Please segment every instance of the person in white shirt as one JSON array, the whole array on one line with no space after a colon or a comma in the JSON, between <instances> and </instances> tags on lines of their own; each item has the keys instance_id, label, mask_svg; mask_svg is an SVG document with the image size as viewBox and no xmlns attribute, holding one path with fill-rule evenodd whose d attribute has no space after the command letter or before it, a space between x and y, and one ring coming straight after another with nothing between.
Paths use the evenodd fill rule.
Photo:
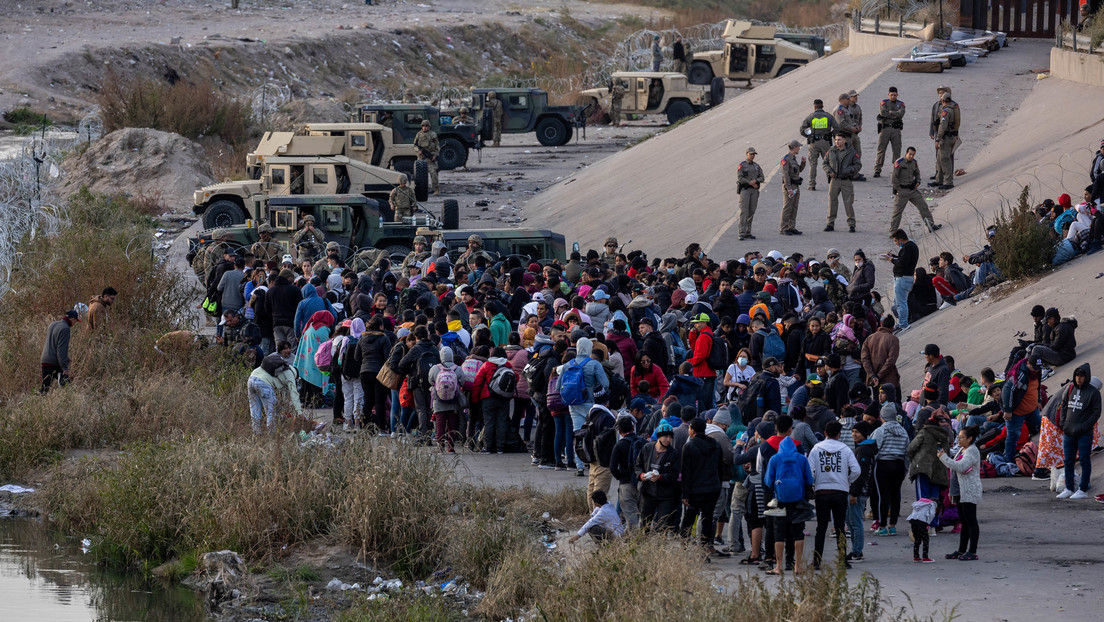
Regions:
<instances>
[{"instance_id":1,"label":"person in white shirt","mask_svg":"<svg viewBox=\"0 0 1104 622\"><path fill-rule=\"evenodd\" d=\"M596 490L590 495L594 508L590 517L577 533L569 538L569 542L573 544L588 533L596 542L601 543L610 539L621 537L624 532L624 527L614 505L608 502L607 494L602 490Z\"/></svg>"},{"instance_id":2,"label":"person in white shirt","mask_svg":"<svg viewBox=\"0 0 1104 622\"><path fill-rule=\"evenodd\" d=\"M725 373L723 384L727 390L727 402L735 401L737 397L742 391L746 389L750 381L757 371L749 365L750 353L747 348L741 348L738 352L734 363L729 365Z\"/></svg>"},{"instance_id":3,"label":"person in white shirt","mask_svg":"<svg viewBox=\"0 0 1104 622\"><path fill-rule=\"evenodd\" d=\"M846 552L845 524L850 486L860 475L860 467L852 449L838 439L843 425L836 419L825 424L825 440L818 443L811 449L807 457L812 473L817 522L814 553L814 568L819 569L830 518L835 526L838 544L839 558L846 567L851 567L845 560Z\"/></svg>"}]
</instances>

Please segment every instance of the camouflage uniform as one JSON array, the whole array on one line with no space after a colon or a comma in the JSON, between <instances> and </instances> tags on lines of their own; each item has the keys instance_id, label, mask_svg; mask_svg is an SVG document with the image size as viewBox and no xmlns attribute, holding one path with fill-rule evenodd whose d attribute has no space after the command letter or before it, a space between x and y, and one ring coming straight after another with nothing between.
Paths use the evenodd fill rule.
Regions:
<instances>
[{"instance_id":1,"label":"camouflage uniform","mask_svg":"<svg viewBox=\"0 0 1104 622\"><path fill-rule=\"evenodd\" d=\"M323 251L325 240L324 234L316 228L307 229L305 225L308 223L314 224L314 219L309 217L303 220L303 228L296 232L292 239L292 245L296 251L296 261L300 263L305 260L309 260L314 261Z\"/></svg>"},{"instance_id":2,"label":"camouflage uniform","mask_svg":"<svg viewBox=\"0 0 1104 622\"><path fill-rule=\"evenodd\" d=\"M284 247L277 241L270 239L267 241L261 240L253 244L250 250L256 259L266 262L271 261L279 261L282 257L284 253ZM258 229L261 234L271 234L275 232L274 228L270 225L266 223L261 225Z\"/></svg>"},{"instance_id":3,"label":"camouflage uniform","mask_svg":"<svg viewBox=\"0 0 1104 622\"><path fill-rule=\"evenodd\" d=\"M600 262L607 264L609 266L614 266L616 262L617 254L616 252L612 254L604 251L606 246L612 244L615 248L619 246L617 239L614 237L608 237L603 246L603 252L600 256Z\"/></svg>"},{"instance_id":4,"label":"camouflage uniform","mask_svg":"<svg viewBox=\"0 0 1104 622\"><path fill-rule=\"evenodd\" d=\"M424 262L432 254L428 251L422 251L420 252L415 250L410 252L401 264L401 275L405 277L410 277L411 267L418 262ZM414 246L420 243L424 246L428 246L425 236L418 236L414 237Z\"/></svg>"},{"instance_id":5,"label":"camouflage uniform","mask_svg":"<svg viewBox=\"0 0 1104 622\"><path fill-rule=\"evenodd\" d=\"M805 169L806 161L798 162L797 157L792 153L787 153L782 159L780 165L782 176L784 203L780 223L780 233L787 235L793 235L796 231L796 218L799 205L801 182L800 174ZM790 146L801 144L796 141L792 141Z\"/></svg>"},{"instance_id":6,"label":"camouflage uniform","mask_svg":"<svg viewBox=\"0 0 1104 622\"><path fill-rule=\"evenodd\" d=\"M957 104L951 99L948 91L943 98L943 107L940 112L939 121L935 136L939 159L936 174L935 185L954 186L954 166L953 159L954 151L959 143L958 131L960 116Z\"/></svg>"},{"instance_id":7,"label":"camouflage uniform","mask_svg":"<svg viewBox=\"0 0 1104 622\"><path fill-rule=\"evenodd\" d=\"M752 182L761 185L765 178L761 167L753 161L745 160L737 166L737 174L739 203L738 210L739 236L741 240L752 237L751 228L759 196L759 188L752 186ZM747 154L756 154L755 148L749 148Z\"/></svg>"},{"instance_id":8,"label":"camouflage uniform","mask_svg":"<svg viewBox=\"0 0 1104 622\"><path fill-rule=\"evenodd\" d=\"M838 131L839 127L834 117L825 112L821 109L817 109L804 120L799 131L807 141L809 158L811 167L809 185L809 190L815 190L818 160L822 158L831 147L831 136Z\"/></svg>"},{"instance_id":9,"label":"camouflage uniform","mask_svg":"<svg viewBox=\"0 0 1104 622\"><path fill-rule=\"evenodd\" d=\"M193 269L204 285L209 281L213 270L222 260L228 245L224 239L230 235L223 230L219 229L212 232L209 243L194 257L192 264Z\"/></svg>"},{"instance_id":10,"label":"camouflage uniform","mask_svg":"<svg viewBox=\"0 0 1104 622\"><path fill-rule=\"evenodd\" d=\"M459 257L457 263L465 263L470 266L474 266L476 257L483 256L487 261L488 266L492 265L496 261L490 254L483 250L481 237L473 233L468 239L468 248Z\"/></svg>"},{"instance_id":11,"label":"camouflage uniform","mask_svg":"<svg viewBox=\"0 0 1104 622\"><path fill-rule=\"evenodd\" d=\"M439 194L438 177L438 168L436 160L440 149L437 134L424 125L423 127L414 138L414 144L418 149L418 161L425 161L428 165L431 189L433 193Z\"/></svg>"},{"instance_id":12,"label":"camouflage uniform","mask_svg":"<svg viewBox=\"0 0 1104 622\"><path fill-rule=\"evenodd\" d=\"M394 212L394 218L397 223L405 217L413 216L417 203L414 191L408 185L404 186L401 185L394 188L389 195L389 202Z\"/></svg>"},{"instance_id":13,"label":"camouflage uniform","mask_svg":"<svg viewBox=\"0 0 1104 622\"><path fill-rule=\"evenodd\" d=\"M340 245L334 241L326 243L326 255L315 262L312 268L312 274L318 274L321 270L331 271L328 261L331 252L336 252L336 256L340 257Z\"/></svg>"},{"instance_id":14,"label":"camouflage uniform","mask_svg":"<svg viewBox=\"0 0 1104 622\"><path fill-rule=\"evenodd\" d=\"M350 260L349 267L359 274L364 274L378 267L381 259L388 256L382 249L372 248L366 248L358 251Z\"/></svg>"},{"instance_id":15,"label":"camouflage uniform","mask_svg":"<svg viewBox=\"0 0 1104 622\"><path fill-rule=\"evenodd\" d=\"M455 124L460 125L475 125L475 119L469 115L470 111L468 107L461 107L459 111L459 115L455 118Z\"/></svg>"},{"instance_id":16,"label":"camouflage uniform","mask_svg":"<svg viewBox=\"0 0 1104 622\"><path fill-rule=\"evenodd\" d=\"M889 233L896 231L899 227L904 208L910 202L917 208L925 224L930 231L933 227L933 217L918 188L921 181L921 176L918 165L914 158L911 162L905 158L901 158L895 161L891 180L895 198Z\"/></svg>"},{"instance_id":17,"label":"camouflage uniform","mask_svg":"<svg viewBox=\"0 0 1104 622\"><path fill-rule=\"evenodd\" d=\"M626 93L626 90L619 80L615 80L610 91L610 124L614 126L619 126L621 121L621 111L623 98Z\"/></svg>"},{"instance_id":18,"label":"camouflage uniform","mask_svg":"<svg viewBox=\"0 0 1104 622\"><path fill-rule=\"evenodd\" d=\"M832 230L837 215L839 198L842 193L849 227L853 230L855 226L855 221L853 205L854 195L852 179L861 169L861 163L859 157L849 145L845 145L843 149L834 147L826 154L823 164L824 172L829 175L830 182L829 189L829 212L825 230Z\"/></svg>"},{"instance_id":19,"label":"camouflage uniform","mask_svg":"<svg viewBox=\"0 0 1104 622\"><path fill-rule=\"evenodd\" d=\"M493 123L493 146L498 147L500 144L503 120L503 107L501 101L499 101L496 92L492 91L487 94L485 106L487 111L490 113Z\"/></svg>"},{"instance_id":20,"label":"camouflage uniform","mask_svg":"<svg viewBox=\"0 0 1104 622\"><path fill-rule=\"evenodd\" d=\"M901 158L901 132L903 128L903 118L906 112L904 103L899 100L895 101L887 98L881 101L878 118L879 124L879 129L877 151L874 172L875 177L879 177L884 162L886 147L892 145L893 159L895 163Z\"/></svg>"}]
</instances>

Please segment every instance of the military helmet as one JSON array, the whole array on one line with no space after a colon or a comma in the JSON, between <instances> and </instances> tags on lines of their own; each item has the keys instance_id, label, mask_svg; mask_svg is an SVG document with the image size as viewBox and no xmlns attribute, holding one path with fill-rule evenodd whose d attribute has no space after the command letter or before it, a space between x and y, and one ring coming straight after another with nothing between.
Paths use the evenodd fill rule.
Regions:
<instances>
[{"instance_id":1,"label":"military helmet","mask_svg":"<svg viewBox=\"0 0 1104 622\"><path fill-rule=\"evenodd\" d=\"M214 240L218 240L225 236L225 230L220 228L219 229L215 229L211 231L210 235L210 239Z\"/></svg>"},{"instance_id":2,"label":"military helmet","mask_svg":"<svg viewBox=\"0 0 1104 622\"><path fill-rule=\"evenodd\" d=\"M616 238L614 237L608 237L605 241L605 245L607 246L611 245L616 246L618 246L618 242Z\"/></svg>"},{"instance_id":3,"label":"military helmet","mask_svg":"<svg viewBox=\"0 0 1104 622\"><path fill-rule=\"evenodd\" d=\"M315 223L315 219L313 215L307 214L309 215L304 215L301 219L302 223L309 223L313 224Z\"/></svg>"},{"instance_id":4,"label":"military helmet","mask_svg":"<svg viewBox=\"0 0 1104 622\"><path fill-rule=\"evenodd\" d=\"M490 91L487 93L487 97L493 99L497 97L497 93L494 91Z\"/></svg>"},{"instance_id":5,"label":"military helmet","mask_svg":"<svg viewBox=\"0 0 1104 622\"><path fill-rule=\"evenodd\" d=\"M481 237L477 234L473 234L468 237L468 244L478 244L482 245L482 241Z\"/></svg>"},{"instance_id":6,"label":"military helmet","mask_svg":"<svg viewBox=\"0 0 1104 622\"><path fill-rule=\"evenodd\" d=\"M470 110L468 110L470 109L466 106L460 108L460 113L463 114L468 114Z\"/></svg>"},{"instance_id":7,"label":"military helmet","mask_svg":"<svg viewBox=\"0 0 1104 622\"><path fill-rule=\"evenodd\" d=\"M427 239L422 235L418 235L414 237L413 243L416 244L427 244Z\"/></svg>"},{"instance_id":8,"label":"military helmet","mask_svg":"<svg viewBox=\"0 0 1104 622\"><path fill-rule=\"evenodd\" d=\"M326 244L326 251L328 252L331 250L340 250L340 245L335 241L331 241Z\"/></svg>"},{"instance_id":9,"label":"military helmet","mask_svg":"<svg viewBox=\"0 0 1104 622\"><path fill-rule=\"evenodd\" d=\"M275 229L270 223L264 223L259 226L258 231L263 234L266 233L270 234L275 233Z\"/></svg>"}]
</instances>

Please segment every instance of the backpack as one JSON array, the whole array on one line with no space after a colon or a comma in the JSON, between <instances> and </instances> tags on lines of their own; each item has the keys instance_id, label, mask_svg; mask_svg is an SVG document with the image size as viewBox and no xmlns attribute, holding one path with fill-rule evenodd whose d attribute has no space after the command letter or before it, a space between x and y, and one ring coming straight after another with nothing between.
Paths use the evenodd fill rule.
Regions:
<instances>
[{"instance_id":1,"label":"backpack","mask_svg":"<svg viewBox=\"0 0 1104 622\"><path fill-rule=\"evenodd\" d=\"M668 351L668 366L673 370L677 370L681 363L685 361L686 357L686 350L682 343L681 338L675 333L664 333L663 335Z\"/></svg>"},{"instance_id":2,"label":"backpack","mask_svg":"<svg viewBox=\"0 0 1104 622\"><path fill-rule=\"evenodd\" d=\"M768 330L768 334L764 337L762 359L773 357L780 361L784 360L786 354L784 342L776 330L771 327Z\"/></svg>"},{"instance_id":3,"label":"backpack","mask_svg":"<svg viewBox=\"0 0 1104 622\"><path fill-rule=\"evenodd\" d=\"M455 371L441 364L433 386L434 392L439 401L451 401L455 399L459 393L459 383Z\"/></svg>"},{"instance_id":4,"label":"backpack","mask_svg":"<svg viewBox=\"0 0 1104 622\"><path fill-rule=\"evenodd\" d=\"M331 371L332 357L332 338L322 343L314 355L314 361L319 370L325 375L329 375Z\"/></svg>"},{"instance_id":5,"label":"backpack","mask_svg":"<svg viewBox=\"0 0 1104 622\"><path fill-rule=\"evenodd\" d=\"M574 405L580 405L586 402L587 393L584 370L589 361L585 361L581 364L573 360L563 366L563 370L560 381L559 394L563 403L569 406Z\"/></svg>"},{"instance_id":6,"label":"backpack","mask_svg":"<svg viewBox=\"0 0 1104 622\"><path fill-rule=\"evenodd\" d=\"M351 380L359 378L360 370L360 365L356 362L356 357L351 355L356 350L359 340L349 337L346 341L339 355L340 362L337 369L339 369L343 378Z\"/></svg>"},{"instance_id":7,"label":"backpack","mask_svg":"<svg viewBox=\"0 0 1104 622\"><path fill-rule=\"evenodd\" d=\"M774 471L775 479L770 484L775 496L779 502L793 502L803 500L805 496L804 475L801 465L808 464L807 458L796 451L787 455L777 454L770 459L779 461Z\"/></svg>"},{"instance_id":8,"label":"backpack","mask_svg":"<svg viewBox=\"0 0 1104 622\"><path fill-rule=\"evenodd\" d=\"M488 387L491 393L500 397L512 399L516 396L517 376L515 372L507 365L503 365L495 370L491 378L488 383Z\"/></svg>"},{"instance_id":9,"label":"backpack","mask_svg":"<svg viewBox=\"0 0 1104 622\"><path fill-rule=\"evenodd\" d=\"M474 380L483 361L473 358L469 358L463 361L461 366L465 379L463 385L463 390L470 392L473 390L474 384Z\"/></svg>"},{"instance_id":10,"label":"backpack","mask_svg":"<svg viewBox=\"0 0 1104 622\"><path fill-rule=\"evenodd\" d=\"M428 375L432 367L440 363L439 353L433 350L430 350L425 352L417 359L412 381L411 388L428 388Z\"/></svg>"},{"instance_id":11,"label":"backpack","mask_svg":"<svg viewBox=\"0 0 1104 622\"><path fill-rule=\"evenodd\" d=\"M742 422L747 425L762 413L759 412L762 400L761 394L765 384L765 380L760 372L755 375L749 382L747 387L737 399L736 406L740 412Z\"/></svg>"},{"instance_id":12,"label":"backpack","mask_svg":"<svg viewBox=\"0 0 1104 622\"><path fill-rule=\"evenodd\" d=\"M718 339L715 335L709 334L711 342L710 350L707 359L707 364L710 369L717 371L724 370L731 362L728 353L728 346L727 339L723 338Z\"/></svg>"},{"instance_id":13,"label":"backpack","mask_svg":"<svg viewBox=\"0 0 1104 622\"><path fill-rule=\"evenodd\" d=\"M290 367L286 360L277 353L267 355L263 358L260 365L263 370L274 378L278 376Z\"/></svg>"},{"instance_id":14,"label":"backpack","mask_svg":"<svg viewBox=\"0 0 1104 622\"><path fill-rule=\"evenodd\" d=\"M1020 474L1027 476L1031 476L1034 472L1038 453L1036 443L1028 441L1014 457L1014 461L1019 470Z\"/></svg>"},{"instance_id":15,"label":"backpack","mask_svg":"<svg viewBox=\"0 0 1104 622\"><path fill-rule=\"evenodd\" d=\"M546 406L552 414L561 413L569 409L563 402L559 391L557 388L557 377L555 371L550 374L547 390Z\"/></svg>"},{"instance_id":16,"label":"backpack","mask_svg":"<svg viewBox=\"0 0 1104 622\"><path fill-rule=\"evenodd\" d=\"M618 410L628 401L631 391L628 382L619 374L614 373L609 375L609 400L608 407L612 410Z\"/></svg>"},{"instance_id":17,"label":"backpack","mask_svg":"<svg viewBox=\"0 0 1104 622\"><path fill-rule=\"evenodd\" d=\"M603 411L591 411L582 427L574 433L575 447L575 453L584 463L591 464L597 463L601 466L608 466L608 461L616 441L615 426L611 426L600 433L596 432L595 412ZM606 465L602 465L599 456L605 456Z\"/></svg>"}]
</instances>

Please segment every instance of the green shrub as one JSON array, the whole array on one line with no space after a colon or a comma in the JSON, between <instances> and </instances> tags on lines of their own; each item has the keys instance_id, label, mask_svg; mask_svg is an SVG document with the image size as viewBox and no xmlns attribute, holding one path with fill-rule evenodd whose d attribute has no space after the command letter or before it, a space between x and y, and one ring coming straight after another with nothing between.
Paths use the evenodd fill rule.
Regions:
<instances>
[{"instance_id":1,"label":"green shrub","mask_svg":"<svg viewBox=\"0 0 1104 622\"><path fill-rule=\"evenodd\" d=\"M22 107L3 113L3 119L11 124L40 127L44 125L49 126L53 123L45 114L33 112L29 107Z\"/></svg>"},{"instance_id":2,"label":"green shrub","mask_svg":"<svg viewBox=\"0 0 1104 622\"><path fill-rule=\"evenodd\" d=\"M1003 205L994 222L996 234L990 242L995 254L995 262L1007 278L1013 279L1033 274L1049 268L1055 253L1056 241L1053 228L1036 223L1038 219L1032 210L1029 187L1025 185L1015 206Z\"/></svg>"}]
</instances>

